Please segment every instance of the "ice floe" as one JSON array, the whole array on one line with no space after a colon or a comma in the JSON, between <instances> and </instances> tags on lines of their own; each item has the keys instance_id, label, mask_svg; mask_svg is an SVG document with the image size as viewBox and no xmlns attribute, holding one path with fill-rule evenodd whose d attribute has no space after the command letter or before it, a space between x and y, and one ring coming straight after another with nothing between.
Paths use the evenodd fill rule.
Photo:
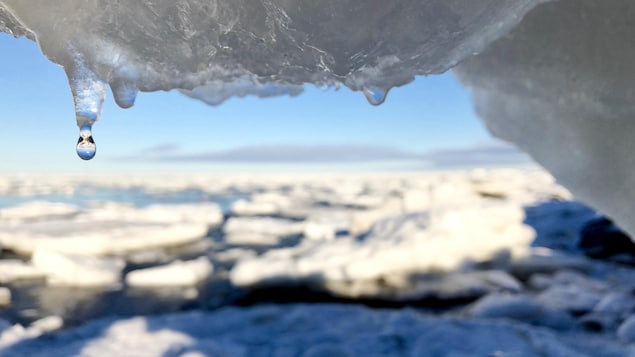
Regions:
<instances>
[{"instance_id":1,"label":"ice floe","mask_svg":"<svg viewBox=\"0 0 635 357\"><path fill-rule=\"evenodd\" d=\"M365 288L363 293L355 286L362 282L375 287L380 294L383 289L398 290L412 284L407 277L411 275L452 271L472 263L494 260L503 250L519 256L524 254L534 235L530 229L522 225L522 211L519 206L495 204L461 208L429 214L423 213L386 218L378 223L361 239L349 237L328 241L304 242L295 248L286 248L271 250L258 258L238 262L231 273L231 281L238 286L253 286L278 283L282 281L292 282L297 281L315 282L337 290L338 294L354 296L372 295L372 288ZM401 286L387 286L394 276L402 277ZM345 282L350 282L350 289L346 288Z\"/></svg>"},{"instance_id":2,"label":"ice floe","mask_svg":"<svg viewBox=\"0 0 635 357\"><path fill-rule=\"evenodd\" d=\"M127 273L125 280L127 285L139 287L168 286L189 286L194 285L209 277L213 270L213 266L206 257L201 257L194 260L186 261L176 261L169 264L165 265L142 269L134 270Z\"/></svg>"},{"instance_id":3,"label":"ice floe","mask_svg":"<svg viewBox=\"0 0 635 357\"><path fill-rule=\"evenodd\" d=\"M119 283L121 279L122 270L124 266L123 260L115 258L100 258L88 256L80 256L64 254L39 248L32 254L32 262L35 267L46 274L49 282L53 284L67 285L90 286L111 285Z\"/></svg>"}]
</instances>

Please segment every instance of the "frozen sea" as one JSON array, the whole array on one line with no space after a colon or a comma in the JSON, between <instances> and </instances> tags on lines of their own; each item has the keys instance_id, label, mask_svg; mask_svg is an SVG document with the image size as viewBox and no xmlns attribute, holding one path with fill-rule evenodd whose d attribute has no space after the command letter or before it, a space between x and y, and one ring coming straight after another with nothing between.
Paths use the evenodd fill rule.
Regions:
<instances>
[{"instance_id":1,"label":"frozen sea","mask_svg":"<svg viewBox=\"0 0 635 357\"><path fill-rule=\"evenodd\" d=\"M408 173L267 174L58 176L10 175L0 177L0 356L560 356L635 356L635 253L627 236L594 210L578 202L550 176L539 169L481 169L460 171Z\"/></svg>"}]
</instances>

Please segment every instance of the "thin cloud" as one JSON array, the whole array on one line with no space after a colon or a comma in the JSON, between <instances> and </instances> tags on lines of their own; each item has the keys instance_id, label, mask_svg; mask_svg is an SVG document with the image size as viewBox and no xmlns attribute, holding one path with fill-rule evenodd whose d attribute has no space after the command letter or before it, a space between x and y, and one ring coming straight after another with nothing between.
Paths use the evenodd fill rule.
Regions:
<instances>
[{"instance_id":1,"label":"thin cloud","mask_svg":"<svg viewBox=\"0 0 635 357\"><path fill-rule=\"evenodd\" d=\"M338 145L256 145L216 151L193 153L183 152L180 146L173 144L164 144L151 147L144 150L144 160L167 163L191 163L268 164L350 164L380 163L391 166L398 165L404 168L436 168L513 166L533 164L528 156L509 144L498 141L492 141L475 146L459 148L451 148L423 153L412 152L390 146L342 144ZM128 160L137 160L139 156L127 156Z\"/></svg>"},{"instance_id":2,"label":"thin cloud","mask_svg":"<svg viewBox=\"0 0 635 357\"><path fill-rule=\"evenodd\" d=\"M142 150L145 154L158 154L173 153L177 152L181 150L181 148L179 145L172 143L163 143L165 144L161 144L149 147Z\"/></svg>"},{"instance_id":3,"label":"thin cloud","mask_svg":"<svg viewBox=\"0 0 635 357\"><path fill-rule=\"evenodd\" d=\"M492 141L471 147L455 148L432 151L421 157L436 167L474 167L510 165L528 165L534 162L523 152L511 145L500 141Z\"/></svg>"},{"instance_id":4,"label":"thin cloud","mask_svg":"<svg viewBox=\"0 0 635 357\"><path fill-rule=\"evenodd\" d=\"M250 146L214 152L189 154L168 155L157 158L161 161L213 162L267 163L317 163L350 162L386 161L410 159L420 159L421 155L400 150L396 148L367 145L263 145L259 146Z\"/></svg>"}]
</instances>

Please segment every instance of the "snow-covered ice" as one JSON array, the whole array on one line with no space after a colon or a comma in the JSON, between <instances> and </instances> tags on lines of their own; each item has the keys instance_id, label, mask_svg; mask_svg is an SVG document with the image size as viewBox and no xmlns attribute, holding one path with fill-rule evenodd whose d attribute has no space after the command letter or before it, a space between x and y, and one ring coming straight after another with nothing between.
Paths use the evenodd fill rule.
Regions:
<instances>
[{"instance_id":1,"label":"snow-covered ice","mask_svg":"<svg viewBox=\"0 0 635 357\"><path fill-rule=\"evenodd\" d=\"M271 250L258 258L238 262L231 273L231 281L237 286L254 286L284 282L306 281L323 284L337 294L356 297L386 294L384 290L407 290L408 286L415 285L410 275L455 271L465 265L495 260L503 250L519 256L524 255L533 237L533 232L522 224L523 216L521 207L513 204L482 204L472 207L455 208L451 210L435 210L429 213L410 214L382 219L361 239L350 237L326 241L305 241L296 247Z\"/></svg>"},{"instance_id":2,"label":"snow-covered ice","mask_svg":"<svg viewBox=\"0 0 635 357\"><path fill-rule=\"evenodd\" d=\"M0 283L4 284L22 280L41 279L45 278L45 273L29 262L25 262L17 259L2 259L0 262Z\"/></svg>"},{"instance_id":3,"label":"snow-covered ice","mask_svg":"<svg viewBox=\"0 0 635 357\"><path fill-rule=\"evenodd\" d=\"M477 356L502 355L570 357L598 356L607 357L620 357L632 355L633 347L592 337L582 339L574 333L551 331L516 322L474 319L459 319L427 316L409 309L393 310L373 310L358 305L267 305L241 309L225 308L212 313L194 312L145 318L141 317L117 320L108 319L95 321L83 326L38 340L36 334L26 329L22 340L5 337L11 330L0 335L0 344L8 355L19 355L57 357L75 355L98 357L103 356L162 356L169 355L192 356L320 356L337 351L342 356Z\"/></svg>"},{"instance_id":4,"label":"snow-covered ice","mask_svg":"<svg viewBox=\"0 0 635 357\"><path fill-rule=\"evenodd\" d=\"M144 287L163 286L189 286L197 284L207 278L213 272L213 267L209 260L205 257L201 257L194 260L186 261L176 261L166 265L136 270L128 272L125 278L126 284L130 286Z\"/></svg>"},{"instance_id":5,"label":"snow-covered ice","mask_svg":"<svg viewBox=\"0 0 635 357\"><path fill-rule=\"evenodd\" d=\"M596 212L568 200L572 196L541 170L477 170L467 171L365 175L343 174L316 175L200 176L168 180L140 176L125 182L105 178L53 177L45 182L28 179L22 189L17 178L1 178L8 196L19 192L20 202L55 196L72 185L90 187L92 191L120 189L179 198L179 193L196 187L207 199L236 191L250 209L234 210L229 200L224 213L214 203L181 203L138 206L126 201L69 200L77 213L50 216L43 210L2 222L0 233L4 250L0 265L0 280L10 288L14 299L4 316L20 315L22 324L4 328L0 334L1 352L11 355L138 355L143 347L145 355L315 355L333 353L356 355L466 355L521 351L524 355L573 356L633 356L629 319L635 306L632 290L633 268L625 264L588 259L578 247L579 229L599 216ZM346 300L348 304L259 306L119 319L108 317L121 311L128 313L142 300L144 312L173 311L200 306L221 307L232 302L257 303L267 291L291 302L328 297L328 301ZM53 333L30 322L53 314L76 328ZM172 231L172 241L160 237L174 227L200 227L187 240ZM437 316L428 316L400 306L413 305L436 308ZM352 304L357 299L394 308L377 310ZM35 292L35 306L26 306L22 300ZM168 310L162 310L161 299L176 299ZM271 203L276 209L259 208L250 204ZM465 346L455 346L457 340L469 339Z\"/></svg>"},{"instance_id":6,"label":"snow-covered ice","mask_svg":"<svg viewBox=\"0 0 635 357\"><path fill-rule=\"evenodd\" d=\"M31 254L38 248L53 250L70 254L99 255L113 254L146 249L150 247L178 245L198 240L205 236L209 229L206 224L194 223L180 223L136 222L117 220L53 220L49 221L30 222L4 228L0 232L0 243L4 247L23 254Z\"/></svg>"},{"instance_id":7,"label":"snow-covered ice","mask_svg":"<svg viewBox=\"0 0 635 357\"><path fill-rule=\"evenodd\" d=\"M55 203L43 201L32 201L27 203L15 206L0 209L0 222L7 224L18 221L31 220L39 220L55 218L64 218L71 217L80 213L80 208L74 205L59 203Z\"/></svg>"},{"instance_id":8,"label":"snow-covered ice","mask_svg":"<svg viewBox=\"0 0 635 357\"><path fill-rule=\"evenodd\" d=\"M97 208L92 210L88 216L87 214L87 219L116 220L120 220L140 222L183 223L194 223L205 224L211 227L216 226L223 222L224 218L223 213L219 206L213 203L199 203L195 204L154 204L140 209L124 205L120 205L112 207L106 206L101 209Z\"/></svg>"},{"instance_id":9,"label":"snow-covered ice","mask_svg":"<svg viewBox=\"0 0 635 357\"><path fill-rule=\"evenodd\" d=\"M5 287L0 287L0 306L5 306L10 304L11 302L11 290Z\"/></svg>"},{"instance_id":10,"label":"snow-covered ice","mask_svg":"<svg viewBox=\"0 0 635 357\"><path fill-rule=\"evenodd\" d=\"M522 22L509 33L476 56L470 58L454 69L462 82L472 89L476 109L490 131L496 136L515 143L546 168L579 199L585 201L614 218L621 227L635 235L635 225L631 219L635 201L632 188L635 183L633 176L632 135L635 129L633 100L633 48L628 45L635 27L629 19L635 7L631 1L562 0L545 3L529 12Z\"/></svg>"},{"instance_id":11,"label":"snow-covered ice","mask_svg":"<svg viewBox=\"0 0 635 357\"><path fill-rule=\"evenodd\" d=\"M6 248L27 255L40 248L71 254L98 255L118 254L131 251L145 250L150 248L180 245L198 240L206 236L210 228L220 225L224 219L223 213L216 203L156 205L139 208L124 204L110 202L88 205L82 208L76 205L35 201L29 201L25 203L0 209L0 244ZM61 186L68 184L62 181Z\"/></svg>"},{"instance_id":12,"label":"snow-covered ice","mask_svg":"<svg viewBox=\"0 0 635 357\"><path fill-rule=\"evenodd\" d=\"M100 258L88 256L78 256L63 254L58 252L41 249L36 249L32 256L32 262L34 266L46 274L49 282L53 284L86 286L113 285L119 283L121 279L121 275L124 264L123 260L116 258Z\"/></svg>"}]
</instances>

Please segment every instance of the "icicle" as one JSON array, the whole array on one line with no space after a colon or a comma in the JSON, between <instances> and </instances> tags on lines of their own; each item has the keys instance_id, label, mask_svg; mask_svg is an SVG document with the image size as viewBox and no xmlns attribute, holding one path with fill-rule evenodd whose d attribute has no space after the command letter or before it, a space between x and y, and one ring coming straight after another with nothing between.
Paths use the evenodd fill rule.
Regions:
<instances>
[{"instance_id":1,"label":"icicle","mask_svg":"<svg viewBox=\"0 0 635 357\"><path fill-rule=\"evenodd\" d=\"M96 150L96 146L92 136L92 127L95 122L99 120L106 94L106 85L90 70L85 65L81 57L76 56L75 61L75 66L71 69L66 71L74 100L77 126L80 130L80 135L76 149L79 157L85 160L90 160L95 156Z\"/></svg>"}]
</instances>

